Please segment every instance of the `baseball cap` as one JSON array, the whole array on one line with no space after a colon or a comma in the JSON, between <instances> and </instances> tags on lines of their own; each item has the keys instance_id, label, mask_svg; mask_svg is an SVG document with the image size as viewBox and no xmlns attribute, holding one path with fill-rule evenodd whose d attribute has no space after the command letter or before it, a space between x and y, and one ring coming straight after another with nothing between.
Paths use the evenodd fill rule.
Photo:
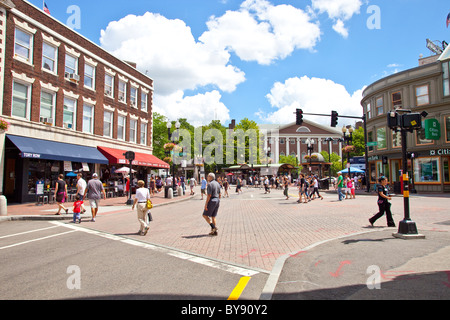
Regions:
<instances>
[{"instance_id":1,"label":"baseball cap","mask_svg":"<svg viewBox=\"0 0 450 320\"><path fill-rule=\"evenodd\" d=\"M98 177L98 174L97 173L93 173L92 177L94 178Z\"/></svg>"}]
</instances>

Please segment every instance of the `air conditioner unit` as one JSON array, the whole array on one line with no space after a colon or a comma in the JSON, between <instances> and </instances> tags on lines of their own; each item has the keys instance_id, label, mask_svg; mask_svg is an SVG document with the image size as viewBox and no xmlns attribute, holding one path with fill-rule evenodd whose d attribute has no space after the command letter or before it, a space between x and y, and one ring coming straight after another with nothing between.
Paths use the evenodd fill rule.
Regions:
<instances>
[{"instance_id":1,"label":"air conditioner unit","mask_svg":"<svg viewBox=\"0 0 450 320\"><path fill-rule=\"evenodd\" d=\"M80 81L80 77L79 75L74 73L70 73L69 76L69 80L74 82L78 82Z\"/></svg>"},{"instance_id":2,"label":"air conditioner unit","mask_svg":"<svg viewBox=\"0 0 450 320\"><path fill-rule=\"evenodd\" d=\"M68 129L72 129L73 125L70 123L65 123L63 124L64 128Z\"/></svg>"},{"instance_id":3,"label":"air conditioner unit","mask_svg":"<svg viewBox=\"0 0 450 320\"><path fill-rule=\"evenodd\" d=\"M40 117L40 121L41 123L53 125L53 118L50 118Z\"/></svg>"}]
</instances>

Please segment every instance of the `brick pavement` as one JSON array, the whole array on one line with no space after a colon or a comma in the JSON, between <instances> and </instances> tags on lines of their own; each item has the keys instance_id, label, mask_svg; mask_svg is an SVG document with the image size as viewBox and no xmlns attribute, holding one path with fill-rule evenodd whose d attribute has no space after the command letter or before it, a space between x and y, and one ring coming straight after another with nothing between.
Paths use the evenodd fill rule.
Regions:
<instances>
[{"instance_id":1,"label":"brick pavement","mask_svg":"<svg viewBox=\"0 0 450 320\"><path fill-rule=\"evenodd\" d=\"M285 254L302 255L301 250L318 242L356 233L380 230L386 224L384 217L378 221L375 228L368 228L368 219L377 212L376 198L372 195L358 195L356 199L339 202L335 193L324 193L324 200L315 200L307 204L296 204L295 188L291 188L291 200L285 200L281 191L274 191L270 194L265 194L262 190L244 189L244 194L238 195L230 191L230 198L222 199L218 219L219 235L215 237L208 236L209 227L201 217L204 205L198 193L193 199L164 206L157 206L152 211L154 220L146 237L136 235L139 225L135 213L128 207L123 206L124 198L103 201L103 205L111 205L111 208L102 207L96 223L82 222L82 226L132 238L240 265L271 271L277 259ZM449 197L444 195L437 196L415 196L411 198L411 215L420 230L428 230L450 232L450 214L448 210ZM392 209L396 223L403 219L403 197L394 197ZM159 202L158 197L154 197L154 203Z\"/></svg>"}]
</instances>

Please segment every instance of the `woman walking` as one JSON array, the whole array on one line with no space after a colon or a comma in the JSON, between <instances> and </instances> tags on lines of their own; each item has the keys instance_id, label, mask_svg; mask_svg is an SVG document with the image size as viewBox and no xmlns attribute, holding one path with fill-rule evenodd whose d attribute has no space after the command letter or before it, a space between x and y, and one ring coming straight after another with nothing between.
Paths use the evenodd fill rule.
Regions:
<instances>
[{"instance_id":1,"label":"woman walking","mask_svg":"<svg viewBox=\"0 0 450 320\"><path fill-rule=\"evenodd\" d=\"M65 210L67 215L69 209L65 208L66 207L62 204L65 202L67 194L67 185L65 181L64 180L64 175L60 174L56 183L55 192L55 198L59 208L58 211L55 215L60 215L60 213L61 209Z\"/></svg>"},{"instance_id":2,"label":"woman walking","mask_svg":"<svg viewBox=\"0 0 450 320\"><path fill-rule=\"evenodd\" d=\"M132 208L133 211L137 203L137 216L140 223L140 228L138 234L144 236L146 235L149 229L149 220L147 214L148 210L147 205L147 200L150 200L150 194L148 188L145 188L145 182L140 179L137 183L138 190L137 188Z\"/></svg>"},{"instance_id":3,"label":"woman walking","mask_svg":"<svg viewBox=\"0 0 450 320\"><path fill-rule=\"evenodd\" d=\"M369 220L370 224L373 226L374 223L386 213L387 223L388 227L395 227L395 223L392 216L391 209L390 211L391 203L387 200L392 200L388 193L388 188L386 187L387 181L385 177L381 177L379 180L379 184L377 188L378 196L378 201L377 203L379 207L379 212Z\"/></svg>"}]
</instances>

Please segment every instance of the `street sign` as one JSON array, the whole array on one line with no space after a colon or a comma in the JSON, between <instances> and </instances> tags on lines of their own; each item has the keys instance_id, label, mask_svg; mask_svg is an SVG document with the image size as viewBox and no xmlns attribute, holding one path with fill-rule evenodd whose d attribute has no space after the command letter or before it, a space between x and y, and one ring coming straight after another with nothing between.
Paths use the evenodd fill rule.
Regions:
<instances>
[{"instance_id":1,"label":"street sign","mask_svg":"<svg viewBox=\"0 0 450 320\"><path fill-rule=\"evenodd\" d=\"M441 137L441 129L439 121L436 119L427 119L424 121L425 125L425 139L432 140L439 140Z\"/></svg>"},{"instance_id":2,"label":"street sign","mask_svg":"<svg viewBox=\"0 0 450 320\"><path fill-rule=\"evenodd\" d=\"M378 142L376 141L372 142L368 142L367 145L369 147L373 147L378 146Z\"/></svg>"}]
</instances>

